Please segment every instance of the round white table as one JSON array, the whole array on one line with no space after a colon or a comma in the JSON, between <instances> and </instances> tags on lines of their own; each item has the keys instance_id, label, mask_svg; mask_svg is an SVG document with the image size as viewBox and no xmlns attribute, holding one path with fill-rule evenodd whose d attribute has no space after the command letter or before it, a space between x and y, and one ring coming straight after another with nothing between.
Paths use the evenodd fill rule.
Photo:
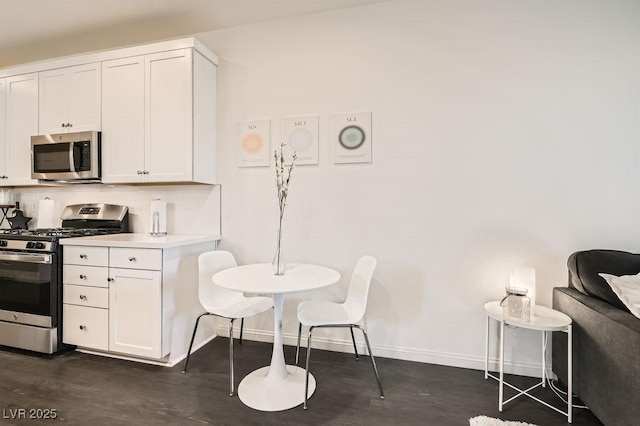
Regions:
<instances>
[{"instance_id":1,"label":"round white table","mask_svg":"<svg viewBox=\"0 0 640 426\"><path fill-rule=\"evenodd\" d=\"M304 402L305 369L291 365L287 366L284 357L282 335L282 320L284 296L288 293L302 292L317 289L337 283L340 279L340 273L327 267L307 264L289 264L284 275L274 275L271 263L245 265L223 270L215 274L212 279L215 284L228 289L248 293L271 294L274 302L274 341L270 365L254 371L242 380L238 388L238 396L243 403L252 408L263 411L278 411L292 408ZM315 378L310 374L309 383L309 396L315 391L316 385Z\"/></svg>"},{"instance_id":2,"label":"round white table","mask_svg":"<svg viewBox=\"0 0 640 426\"><path fill-rule=\"evenodd\" d=\"M492 378L499 381L499 409L501 413L504 405L520 396L524 395L566 416L570 424L572 421L572 321L570 317L563 313L547 307L536 305L528 322L516 319L508 318L503 315L503 309L499 301L485 303L484 308L487 314L486 342L485 353L485 379ZM542 362L541 381L535 385L525 390L520 389L504 381L504 331L505 325L533 330L542 331ZM547 332L560 331L567 332L568 356L567 411L564 412L528 393L539 386L545 387L546 369L545 351L547 340ZM490 323L492 319L500 323L499 369L499 377L490 374L488 370L489 348L489 335ZM504 385L516 390L517 394L504 402Z\"/></svg>"}]
</instances>

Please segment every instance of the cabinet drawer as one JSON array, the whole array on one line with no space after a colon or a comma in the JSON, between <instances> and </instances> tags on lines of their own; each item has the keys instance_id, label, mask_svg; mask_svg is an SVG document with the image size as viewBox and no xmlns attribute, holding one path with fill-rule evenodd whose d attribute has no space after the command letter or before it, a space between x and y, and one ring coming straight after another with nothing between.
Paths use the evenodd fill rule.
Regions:
<instances>
[{"instance_id":1,"label":"cabinet drawer","mask_svg":"<svg viewBox=\"0 0 640 426\"><path fill-rule=\"evenodd\" d=\"M101 308L108 308L109 297L108 292L108 288L92 287L88 286L70 285L64 285L63 301L65 304L69 304Z\"/></svg>"},{"instance_id":2,"label":"cabinet drawer","mask_svg":"<svg viewBox=\"0 0 640 426\"><path fill-rule=\"evenodd\" d=\"M66 343L88 348L103 350L108 350L108 310L105 309L63 304L63 341Z\"/></svg>"},{"instance_id":3,"label":"cabinet drawer","mask_svg":"<svg viewBox=\"0 0 640 426\"><path fill-rule=\"evenodd\" d=\"M143 269L150 270L162 270L162 249L142 249L120 248L110 248L110 267L115 268Z\"/></svg>"},{"instance_id":4,"label":"cabinet drawer","mask_svg":"<svg viewBox=\"0 0 640 426\"><path fill-rule=\"evenodd\" d=\"M108 257L109 253L107 247L96 247L74 246L64 246L64 256L63 254L64 264L82 265L101 266L108 266Z\"/></svg>"},{"instance_id":5,"label":"cabinet drawer","mask_svg":"<svg viewBox=\"0 0 640 426\"><path fill-rule=\"evenodd\" d=\"M108 268L104 267L73 265L63 265L63 283L68 284L97 287L108 287Z\"/></svg>"}]
</instances>

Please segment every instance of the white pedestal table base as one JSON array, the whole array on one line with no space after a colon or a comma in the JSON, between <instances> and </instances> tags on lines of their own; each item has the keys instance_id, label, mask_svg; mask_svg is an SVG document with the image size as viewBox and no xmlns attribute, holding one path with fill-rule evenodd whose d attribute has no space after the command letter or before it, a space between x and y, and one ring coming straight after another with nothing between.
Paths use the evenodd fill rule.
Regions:
<instances>
[{"instance_id":1,"label":"white pedestal table base","mask_svg":"<svg viewBox=\"0 0 640 426\"><path fill-rule=\"evenodd\" d=\"M304 401L305 375L305 369L296 366L286 365L287 375L285 379L275 379L268 376L270 365L254 371L245 377L241 382L238 388L238 395L241 401L246 405L257 410L266 411L279 411L289 409L301 405ZM316 382L314 377L310 373L309 378L309 397L313 394L316 388Z\"/></svg>"}]
</instances>

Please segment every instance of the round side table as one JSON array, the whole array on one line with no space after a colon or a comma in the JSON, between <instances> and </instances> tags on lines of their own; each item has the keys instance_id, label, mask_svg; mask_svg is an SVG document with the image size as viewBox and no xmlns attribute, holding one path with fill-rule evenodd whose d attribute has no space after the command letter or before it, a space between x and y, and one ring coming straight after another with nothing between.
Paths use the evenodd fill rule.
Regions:
<instances>
[{"instance_id":1,"label":"round side table","mask_svg":"<svg viewBox=\"0 0 640 426\"><path fill-rule=\"evenodd\" d=\"M499 411L502 412L503 406L520 396L525 395L546 406L566 416L570 424L572 420L572 319L563 313L547 307L536 305L529 322L504 317L500 301L493 301L485 304L484 309L487 314L486 343L485 349L485 379L492 378L499 381ZM504 331L505 325L520 328L542 331L542 364L541 381L535 385L525 390L520 389L504 381ZM568 369L567 412L562 411L532 395L528 392L540 386L546 387L546 368L545 353L547 332L559 331L568 333L567 343L568 347ZM490 329L491 319L500 323L499 350L499 377L490 374L488 366ZM504 385L516 390L517 394L504 402Z\"/></svg>"}]
</instances>

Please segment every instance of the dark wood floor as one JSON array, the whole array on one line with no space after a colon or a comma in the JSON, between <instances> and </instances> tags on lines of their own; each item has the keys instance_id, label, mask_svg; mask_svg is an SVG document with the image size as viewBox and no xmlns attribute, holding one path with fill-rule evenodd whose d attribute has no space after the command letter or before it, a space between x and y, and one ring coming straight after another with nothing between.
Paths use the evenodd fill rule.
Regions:
<instances>
[{"instance_id":1,"label":"dark wood floor","mask_svg":"<svg viewBox=\"0 0 640 426\"><path fill-rule=\"evenodd\" d=\"M357 362L352 355L316 350L312 351L312 371L318 380L318 388L309 402L309 411L304 411L301 406L282 412L259 412L244 406L237 396L228 397L228 339L218 337L192 356L188 373L181 374L182 364L172 368L160 367L73 352L54 357L31 354L15 350L0 349L0 424L12 425L64 423L68 425L204 425L469 425L468 418L483 415L533 423L543 426L567 425L566 417L525 397L512 401L501 414L497 409L498 385L495 380L484 380L484 373L480 371L380 358L376 358L385 392L385 400L379 398L369 358L363 355ZM268 363L271 344L245 341L241 347L236 347L236 377L241 378L251 371ZM17 409L25 409L28 417L30 409L55 409L58 417L53 420L13 419ZM602 424L588 411L575 409L573 425L581 426ZM538 396L561 407L560 400L549 389L539 389ZM287 361L293 362L295 348L285 347ZM532 382L532 378L510 377L517 382Z\"/></svg>"}]
</instances>

